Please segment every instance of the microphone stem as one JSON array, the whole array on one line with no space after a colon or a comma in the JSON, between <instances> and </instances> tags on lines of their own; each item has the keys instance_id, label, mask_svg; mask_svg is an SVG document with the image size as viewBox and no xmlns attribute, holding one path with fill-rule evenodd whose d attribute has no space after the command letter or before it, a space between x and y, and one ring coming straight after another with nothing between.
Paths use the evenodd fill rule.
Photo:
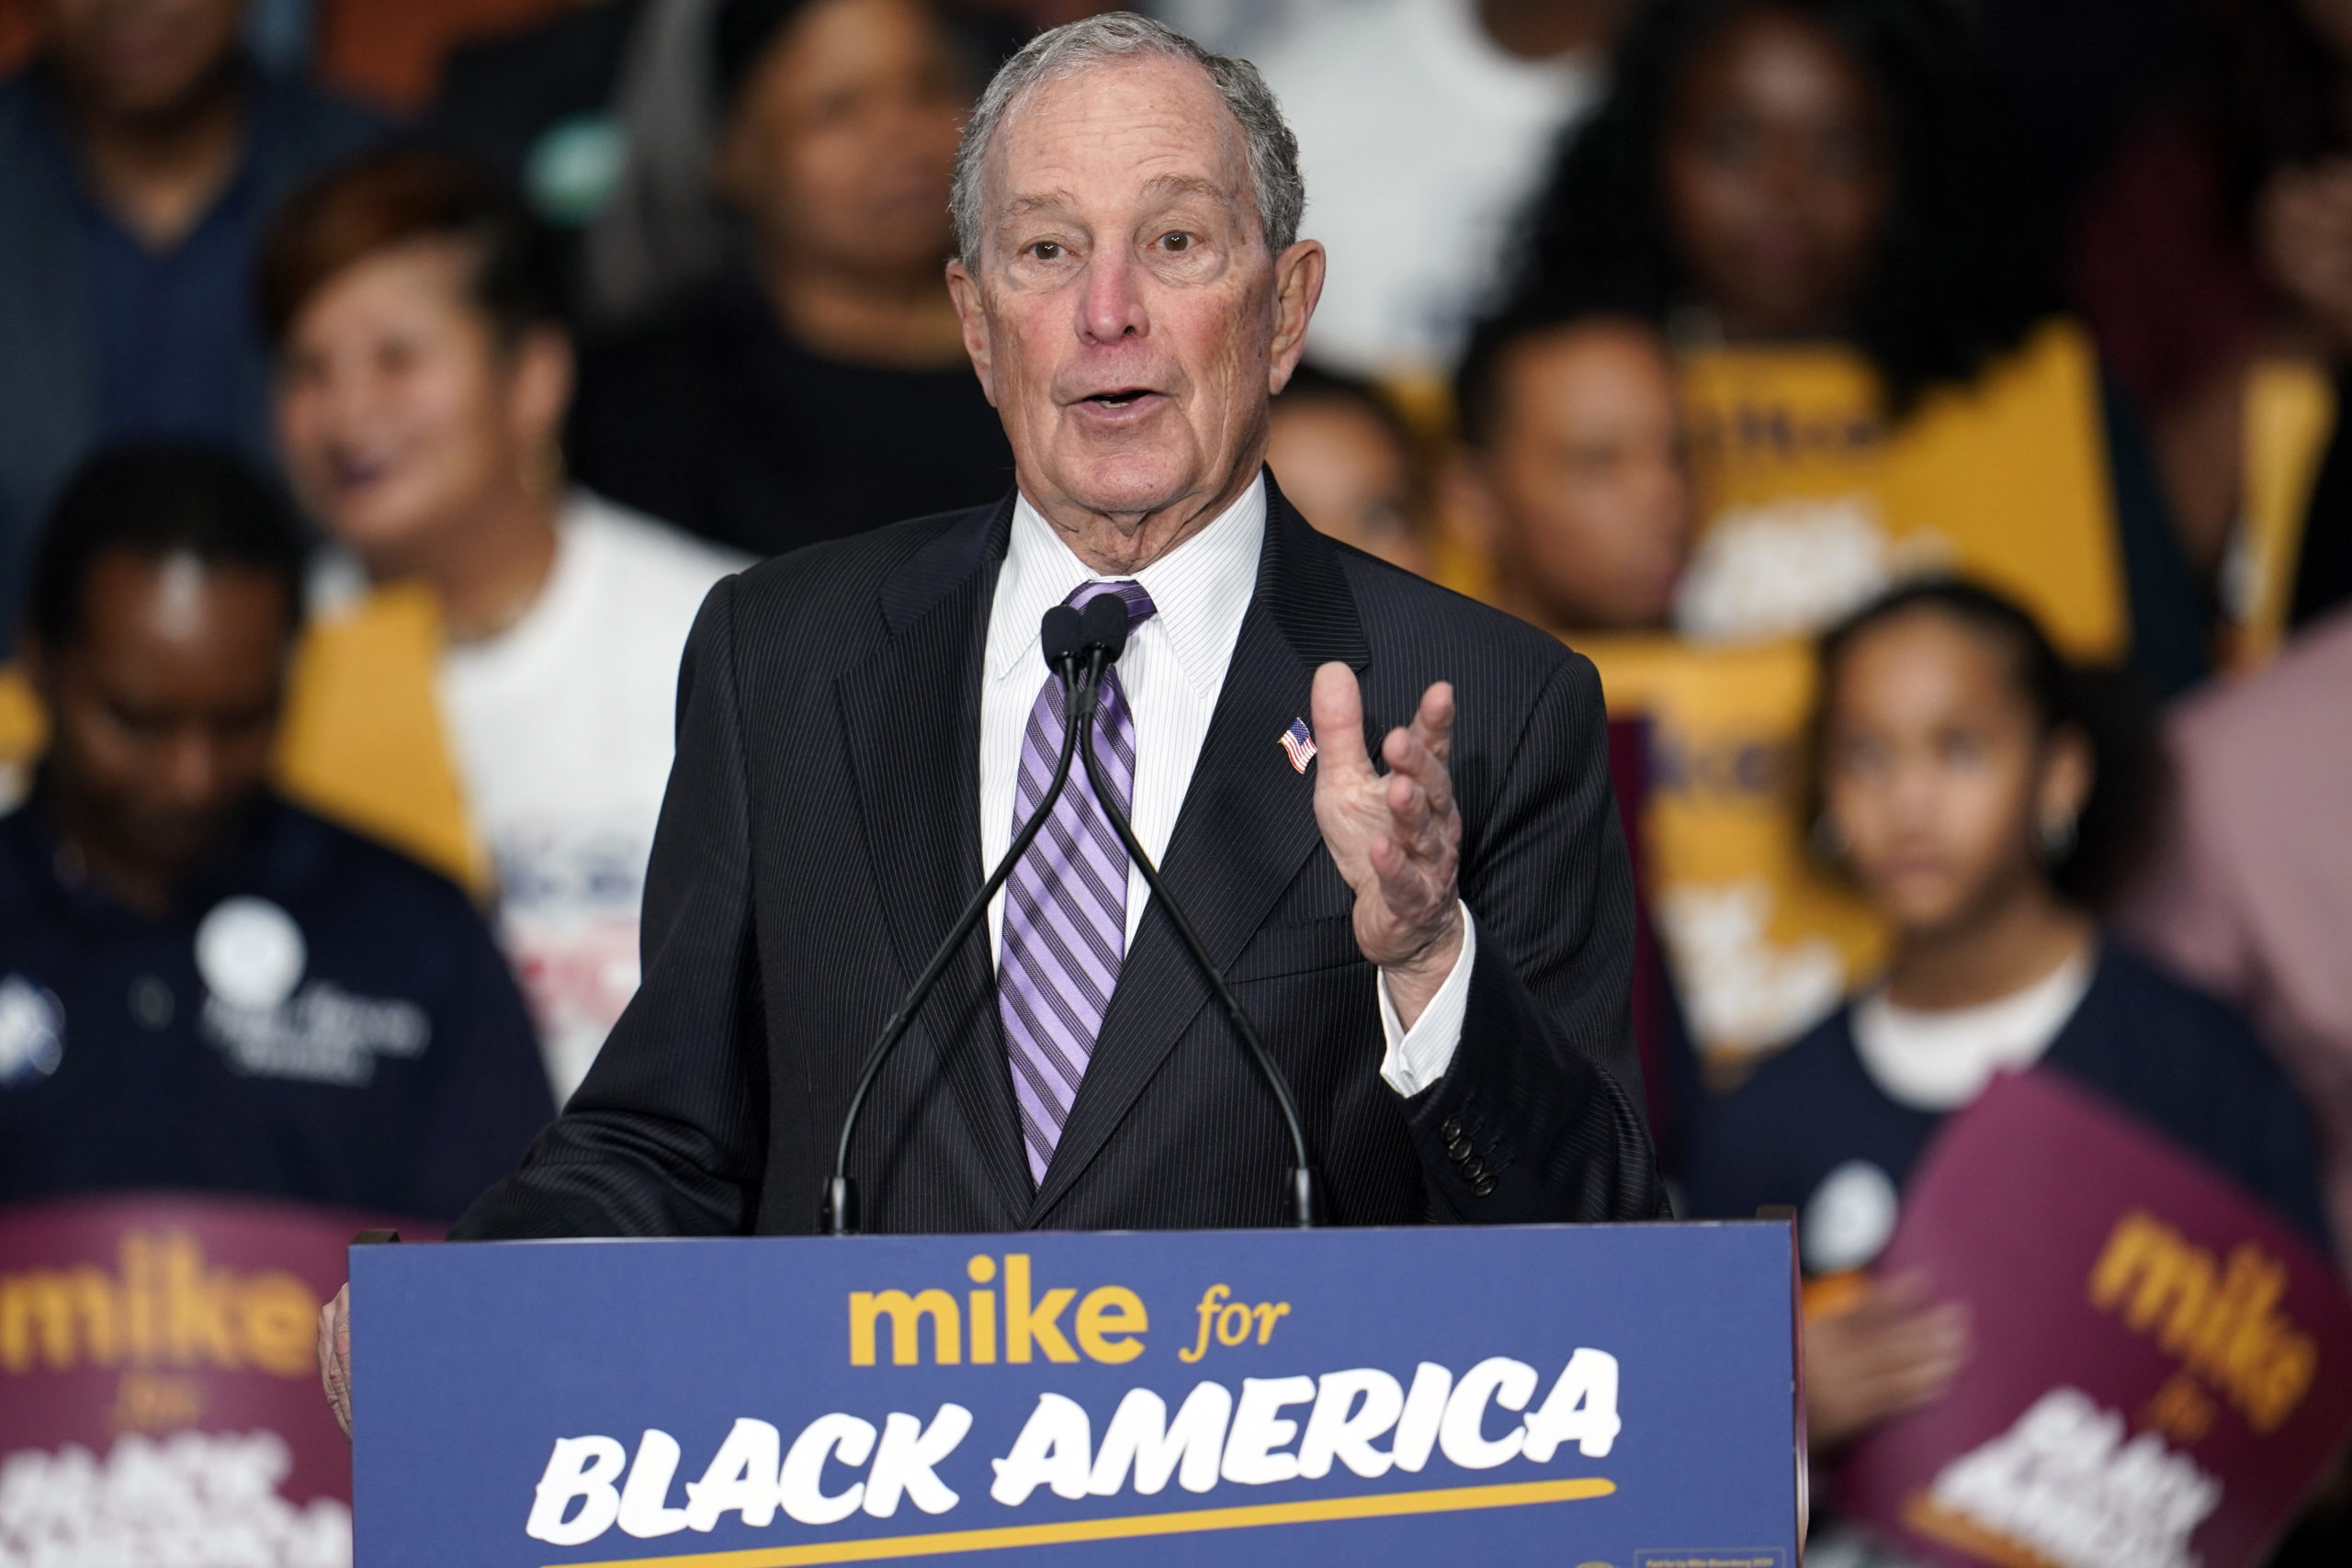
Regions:
<instances>
[{"instance_id":1,"label":"microphone stem","mask_svg":"<svg viewBox=\"0 0 2352 1568\"><path fill-rule=\"evenodd\" d=\"M842 1122L832 1174L827 1185L822 1215L828 1234L846 1236L856 1230L854 1189L846 1173L852 1142L865 1103L880 1071L932 990L1048 818L1071 773L1081 705L1091 725L1098 670L1092 661L1074 676L1069 660L1060 671L1069 716L1049 788L989 878L965 908L953 928L895 1013L890 1016L865 1060Z\"/></svg>"},{"instance_id":2,"label":"microphone stem","mask_svg":"<svg viewBox=\"0 0 2352 1568\"><path fill-rule=\"evenodd\" d=\"M1268 1052L1246 1010L1232 993L1188 918L1164 886L1159 870L1136 836L1129 820L1103 776L1091 733L1102 659L1099 652L1088 661L1083 692L1073 704L1069 733L1086 729L1083 759L1089 780L1107 819L1215 992L1248 1053L1275 1099L1293 1145L1295 1163L1292 1177L1293 1220L1297 1228L1313 1228L1316 1224L1314 1174L1301 1118L1285 1076Z\"/></svg>"}]
</instances>

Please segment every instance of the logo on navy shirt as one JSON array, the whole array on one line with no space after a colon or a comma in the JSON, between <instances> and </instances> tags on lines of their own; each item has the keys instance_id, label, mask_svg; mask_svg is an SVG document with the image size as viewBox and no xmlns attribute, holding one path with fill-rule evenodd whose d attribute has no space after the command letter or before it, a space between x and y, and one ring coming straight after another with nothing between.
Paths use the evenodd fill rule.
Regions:
<instances>
[{"instance_id":1,"label":"logo on navy shirt","mask_svg":"<svg viewBox=\"0 0 2352 1568\"><path fill-rule=\"evenodd\" d=\"M28 1087L53 1075L62 1061L64 1024L62 1007L53 993L17 974L0 979L0 1088Z\"/></svg>"},{"instance_id":2,"label":"logo on navy shirt","mask_svg":"<svg viewBox=\"0 0 2352 1568\"><path fill-rule=\"evenodd\" d=\"M1877 1258L1892 1239L1900 1208L1900 1197L1894 1181L1881 1167L1863 1159L1852 1159L1840 1164L1826 1176L1804 1206L1799 1231L1804 1264L1813 1273L1835 1273L1867 1266Z\"/></svg>"},{"instance_id":3,"label":"logo on navy shirt","mask_svg":"<svg viewBox=\"0 0 2352 1568\"><path fill-rule=\"evenodd\" d=\"M196 933L196 965L209 993L203 1010L204 1031L221 1047L234 1068L248 1075L357 1088L371 1081L379 1056L411 1058L422 1055L430 1040L430 1021L424 1010L411 1001L359 997L321 978L304 984L308 945L293 918L277 904L256 897L226 898L207 916Z\"/></svg>"}]
</instances>

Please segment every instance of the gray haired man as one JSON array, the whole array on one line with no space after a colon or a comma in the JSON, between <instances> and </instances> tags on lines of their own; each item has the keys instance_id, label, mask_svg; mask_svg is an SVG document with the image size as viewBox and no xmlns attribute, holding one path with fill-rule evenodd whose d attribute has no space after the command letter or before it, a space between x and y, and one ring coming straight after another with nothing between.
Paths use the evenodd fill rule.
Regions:
<instances>
[{"instance_id":1,"label":"gray haired man","mask_svg":"<svg viewBox=\"0 0 2352 1568\"><path fill-rule=\"evenodd\" d=\"M1257 73L1142 17L1113 14L1044 33L1004 66L968 126L955 200L962 252L948 270L973 362L1016 453L1016 491L991 507L910 523L775 559L714 590L684 656L677 754L647 887L643 986L563 1116L452 1233L461 1238L793 1233L814 1229L836 1133L870 1042L1035 804L1061 738L1061 701L1039 654L1042 612L1110 592L1124 602L1132 632L1090 742L1141 841L1295 1089L1331 1223L1599 1221L1660 1214L1629 1024L1633 892L1609 788L1600 691L1590 666L1550 637L1321 537L1286 503L1264 467L1271 399L1295 368L1327 258L1295 231L1304 205L1294 142ZM943 979L868 1101L851 1164L869 1231L1261 1226L1282 1223L1291 1153L1281 1118L1203 975L1080 777ZM332 1308L322 1338L338 1394L345 1325Z\"/></svg>"}]
</instances>

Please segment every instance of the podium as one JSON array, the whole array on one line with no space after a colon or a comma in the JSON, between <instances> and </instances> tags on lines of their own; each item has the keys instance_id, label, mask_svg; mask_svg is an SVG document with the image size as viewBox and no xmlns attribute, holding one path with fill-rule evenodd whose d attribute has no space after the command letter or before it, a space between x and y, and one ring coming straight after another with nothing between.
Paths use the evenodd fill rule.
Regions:
<instances>
[{"instance_id":1,"label":"podium","mask_svg":"<svg viewBox=\"0 0 2352 1568\"><path fill-rule=\"evenodd\" d=\"M1790 1226L1755 1224L532 1243L351 1249L357 1568L755 1568L958 1557L980 1563L1102 1564L1541 1562L1619 1568L1793 1568L1800 1505Z\"/></svg>"}]
</instances>

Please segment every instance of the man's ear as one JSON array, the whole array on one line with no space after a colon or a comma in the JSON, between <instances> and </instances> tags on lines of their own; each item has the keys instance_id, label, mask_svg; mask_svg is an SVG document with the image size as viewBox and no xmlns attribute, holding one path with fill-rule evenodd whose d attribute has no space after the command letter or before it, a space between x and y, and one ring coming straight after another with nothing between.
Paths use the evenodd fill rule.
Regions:
<instances>
[{"instance_id":1,"label":"man's ear","mask_svg":"<svg viewBox=\"0 0 2352 1568\"><path fill-rule=\"evenodd\" d=\"M945 276L950 295L957 313L967 351L990 406L1000 406L993 389L991 344L981 284L961 258L951 258L945 265Z\"/></svg>"},{"instance_id":2,"label":"man's ear","mask_svg":"<svg viewBox=\"0 0 2352 1568\"><path fill-rule=\"evenodd\" d=\"M1270 351L1269 394L1277 396L1286 385L1303 355L1308 325L1324 285L1328 263L1327 253L1319 242L1306 240L1294 243L1276 258L1274 265L1274 329Z\"/></svg>"}]
</instances>

